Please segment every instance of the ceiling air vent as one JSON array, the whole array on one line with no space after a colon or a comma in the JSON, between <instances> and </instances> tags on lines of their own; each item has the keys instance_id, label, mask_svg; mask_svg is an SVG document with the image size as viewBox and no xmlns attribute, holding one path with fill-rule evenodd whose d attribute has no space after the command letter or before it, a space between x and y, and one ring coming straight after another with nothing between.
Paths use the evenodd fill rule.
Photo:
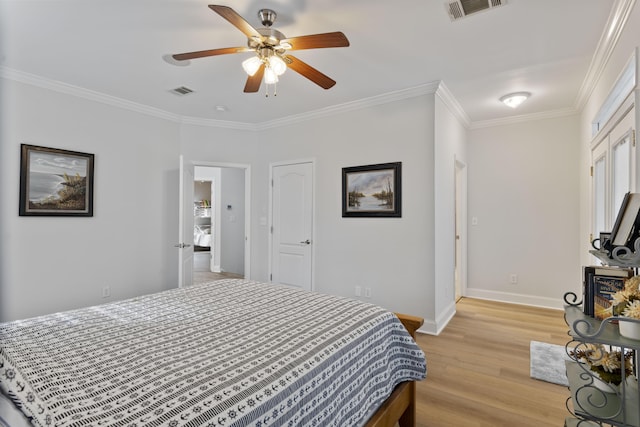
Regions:
<instances>
[{"instance_id":1,"label":"ceiling air vent","mask_svg":"<svg viewBox=\"0 0 640 427\"><path fill-rule=\"evenodd\" d=\"M193 92L194 91L184 86L182 86L172 90L173 93L180 95L185 95L189 94Z\"/></svg>"},{"instance_id":2,"label":"ceiling air vent","mask_svg":"<svg viewBox=\"0 0 640 427\"><path fill-rule=\"evenodd\" d=\"M449 16L452 21L458 20L475 13L497 7L505 5L508 0L455 0L445 2L445 7Z\"/></svg>"}]
</instances>

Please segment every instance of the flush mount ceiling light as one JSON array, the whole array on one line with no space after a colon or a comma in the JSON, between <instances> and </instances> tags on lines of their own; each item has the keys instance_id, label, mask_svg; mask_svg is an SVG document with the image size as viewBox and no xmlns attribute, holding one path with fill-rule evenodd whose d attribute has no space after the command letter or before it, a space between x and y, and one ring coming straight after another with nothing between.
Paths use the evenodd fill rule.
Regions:
<instances>
[{"instance_id":1,"label":"flush mount ceiling light","mask_svg":"<svg viewBox=\"0 0 640 427\"><path fill-rule=\"evenodd\" d=\"M516 108L532 95L528 92L517 92L515 93L507 94L500 98L500 101L506 105L512 108Z\"/></svg>"}]
</instances>

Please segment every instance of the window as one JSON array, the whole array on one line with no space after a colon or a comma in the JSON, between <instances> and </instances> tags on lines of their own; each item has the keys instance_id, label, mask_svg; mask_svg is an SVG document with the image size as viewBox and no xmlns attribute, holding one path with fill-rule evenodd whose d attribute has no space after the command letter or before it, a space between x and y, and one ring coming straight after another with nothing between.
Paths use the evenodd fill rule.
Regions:
<instances>
[{"instance_id":1,"label":"window","mask_svg":"<svg viewBox=\"0 0 640 427\"><path fill-rule=\"evenodd\" d=\"M592 123L592 137L600 132L610 120L636 86L636 55L635 51L631 58L628 62L609 95L596 115Z\"/></svg>"},{"instance_id":2,"label":"window","mask_svg":"<svg viewBox=\"0 0 640 427\"><path fill-rule=\"evenodd\" d=\"M636 62L639 49L636 49L592 122L592 134L596 142L592 147L592 239L599 236L599 232L610 232L625 195L628 191L636 192L635 183L636 179L635 166L635 97L633 92L636 86L637 78Z\"/></svg>"},{"instance_id":3,"label":"window","mask_svg":"<svg viewBox=\"0 0 640 427\"><path fill-rule=\"evenodd\" d=\"M631 108L609 133L599 143L592 151L592 175L593 179L592 190L593 209L592 214L592 233L594 239L599 233L611 231L625 194L630 191L635 191L635 166L634 154L635 150L634 108Z\"/></svg>"}]
</instances>

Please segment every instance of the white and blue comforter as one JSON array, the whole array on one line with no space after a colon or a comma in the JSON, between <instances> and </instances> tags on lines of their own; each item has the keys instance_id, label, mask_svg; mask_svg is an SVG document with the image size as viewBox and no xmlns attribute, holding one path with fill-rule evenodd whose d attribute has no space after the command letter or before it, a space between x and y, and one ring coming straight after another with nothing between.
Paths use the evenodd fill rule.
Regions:
<instances>
[{"instance_id":1,"label":"white and blue comforter","mask_svg":"<svg viewBox=\"0 0 640 427\"><path fill-rule=\"evenodd\" d=\"M363 425L399 382L423 379L427 373L424 355L394 314L375 306L350 299L302 291L288 287L242 280L221 280L103 305L0 324L0 390L16 402L36 426L346 426Z\"/></svg>"}]
</instances>

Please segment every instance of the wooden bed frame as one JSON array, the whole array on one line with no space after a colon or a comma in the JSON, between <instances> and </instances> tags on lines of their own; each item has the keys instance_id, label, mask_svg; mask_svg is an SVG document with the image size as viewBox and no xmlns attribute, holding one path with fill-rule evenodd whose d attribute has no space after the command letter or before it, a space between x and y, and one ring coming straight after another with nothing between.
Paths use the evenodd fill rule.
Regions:
<instances>
[{"instance_id":1,"label":"wooden bed frame","mask_svg":"<svg viewBox=\"0 0 640 427\"><path fill-rule=\"evenodd\" d=\"M400 383L389 397L369 420L364 427L393 427L397 424L401 427L415 427L416 399L416 387L414 381ZM396 313L397 316L414 339L416 331L424 322L424 318Z\"/></svg>"}]
</instances>

